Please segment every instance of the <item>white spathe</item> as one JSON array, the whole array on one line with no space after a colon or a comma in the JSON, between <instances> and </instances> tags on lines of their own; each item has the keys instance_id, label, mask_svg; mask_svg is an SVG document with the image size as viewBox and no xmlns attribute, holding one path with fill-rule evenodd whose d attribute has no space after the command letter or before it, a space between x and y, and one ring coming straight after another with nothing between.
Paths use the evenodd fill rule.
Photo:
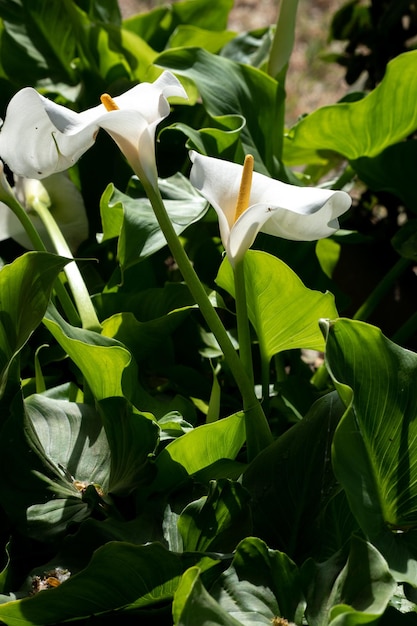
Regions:
<instances>
[{"instance_id":1,"label":"white spathe","mask_svg":"<svg viewBox=\"0 0 417 626\"><path fill-rule=\"evenodd\" d=\"M262 232L290 240L301 241L313 241L333 235L339 228L338 218L351 207L350 195L343 191L336 191L314 187L301 187L284 183L255 172L253 174L249 205L235 222L235 212L242 176L243 167L238 164L211 157L203 156L192 150L189 157L193 163L189 179L193 185L208 201L213 207L218 215L221 238L228 257L232 265L240 260L253 243L258 233Z\"/></svg>"},{"instance_id":2,"label":"white spathe","mask_svg":"<svg viewBox=\"0 0 417 626\"><path fill-rule=\"evenodd\" d=\"M69 168L92 146L101 127L109 133L125 156L136 174L156 185L157 175L155 159L155 130L160 121L169 115L170 107L167 98L173 96L187 98L186 92L176 77L165 70L154 83L141 83L119 96L113 98L118 110L107 111L103 104L77 113L46 98L30 87L22 89L11 99L6 112L5 120L0 133L0 157L10 168L16 174L23 177L41 179Z\"/></svg>"}]
</instances>

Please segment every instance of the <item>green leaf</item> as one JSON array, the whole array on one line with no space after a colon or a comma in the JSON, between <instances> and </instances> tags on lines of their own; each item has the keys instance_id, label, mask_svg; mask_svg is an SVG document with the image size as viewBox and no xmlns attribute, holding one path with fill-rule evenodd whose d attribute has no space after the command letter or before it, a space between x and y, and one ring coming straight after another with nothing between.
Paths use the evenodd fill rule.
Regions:
<instances>
[{"instance_id":1,"label":"green leaf","mask_svg":"<svg viewBox=\"0 0 417 626\"><path fill-rule=\"evenodd\" d=\"M183 540L183 547L184 551L215 552L232 552L240 540L251 533L251 524L249 504L249 493L243 489L239 483L224 479L219 481L211 481L208 494L186 506L178 520L178 528Z\"/></svg>"},{"instance_id":2,"label":"green leaf","mask_svg":"<svg viewBox=\"0 0 417 626\"><path fill-rule=\"evenodd\" d=\"M205 107L210 116L241 115L247 121L241 132L242 153L252 153L255 159L255 168L263 174L278 175L276 157L280 152L280 143L283 138L272 130L278 125L283 105L283 96L278 83L263 72L247 65L237 63L225 58L213 55L200 48L184 48L162 53L156 60L156 63L192 80L199 90Z\"/></svg>"},{"instance_id":3,"label":"green leaf","mask_svg":"<svg viewBox=\"0 0 417 626\"><path fill-rule=\"evenodd\" d=\"M109 23L120 26L121 20L120 8L118 0L79 0L78 3L88 15L91 20L97 20L105 23Z\"/></svg>"},{"instance_id":4,"label":"green leaf","mask_svg":"<svg viewBox=\"0 0 417 626\"><path fill-rule=\"evenodd\" d=\"M417 398L415 391L417 355L400 347L385 337L378 328L361 322L340 319L334 322L322 322L323 330L326 334L326 355L329 371L346 407L346 411L336 432L334 440L333 459L334 470L346 492L353 512L365 533L373 538L388 528L394 533L401 530L406 531L417 527L417 423L415 419L417 411Z\"/></svg>"},{"instance_id":5,"label":"green leaf","mask_svg":"<svg viewBox=\"0 0 417 626\"><path fill-rule=\"evenodd\" d=\"M194 149L203 154L209 155L237 162L243 158L241 152L240 134L245 125L245 119L241 116L232 114L223 116L211 117L209 121L209 126L197 130L183 123L175 123L168 127L167 130L172 129L178 130L185 134L189 139L187 145L190 149Z\"/></svg>"},{"instance_id":6,"label":"green leaf","mask_svg":"<svg viewBox=\"0 0 417 626\"><path fill-rule=\"evenodd\" d=\"M229 615L206 590L200 579L200 569L197 567L192 567L185 572L181 579L174 598L173 608L174 626L193 626L197 623L220 626L241 626L241 623Z\"/></svg>"},{"instance_id":7,"label":"green leaf","mask_svg":"<svg viewBox=\"0 0 417 626\"><path fill-rule=\"evenodd\" d=\"M4 393L4 389L7 382L10 365L42 320L48 304L53 285L59 273L69 261L53 254L38 252L29 252L19 257L12 263L3 267L0 272L0 396Z\"/></svg>"},{"instance_id":8,"label":"green leaf","mask_svg":"<svg viewBox=\"0 0 417 626\"><path fill-rule=\"evenodd\" d=\"M287 164L293 165L317 162L323 162L325 158L322 153L326 151L333 151L351 160L363 157L374 157L391 145L403 140L417 128L417 113L414 103L417 92L417 75L415 71L417 51L412 51L397 56L388 64L383 81L368 95L357 102L344 102L320 108L298 122L292 129L284 149L284 159Z\"/></svg>"},{"instance_id":9,"label":"green leaf","mask_svg":"<svg viewBox=\"0 0 417 626\"><path fill-rule=\"evenodd\" d=\"M160 228L150 203L147 199L132 198L118 191L110 184L103 194L100 205L103 227L104 240L119 236L118 247L118 260L124 270L153 254L166 245L166 240ZM180 174L161 182L161 192L165 200L165 205L177 234L181 234L190 224L201 219L208 209L206 201L196 192L187 179Z\"/></svg>"},{"instance_id":10,"label":"green leaf","mask_svg":"<svg viewBox=\"0 0 417 626\"><path fill-rule=\"evenodd\" d=\"M221 459L235 459L245 440L245 433L244 416L240 412L212 423L200 426L169 443L156 459L156 465L158 472L154 487L155 490L161 490L170 489L182 479L214 464Z\"/></svg>"},{"instance_id":11,"label":"green leaf","mask_svg":"<svg viewBox=\"0 0 417 626\"><path fill-rule=\"evenodd\" d=\"M133 354L138 363L150 358L153 354L155 350L161 349L164 342L168 341L171 334L186 318L189 314L189 310L175 311L165 316L146 322L139 322L132 313L120 313L103 322L103 335L114 338L126 345Z\"/></svg>"},{"instance_id":12,"label":"green leaf","mask_svg":"<svg viewBox=\"0 0 417 626\"><path fill-rule=\"evenodd\" d=\"M330 453L333 434L343 412L343 406L335 392L326 395L317 401L303 419L290 428L272 444L258 455L243 474L242 485L251 493L255 533L265 539L270 545L281 546L289 555L300 558L320 548L329 530L321 527L319 522L325 506L335 491L335 481L330 464Z\"/></svg>"},{"instance_id":13,"label":"green leaf","mask_svg":"<svg viewBox=\"0 0 417 626\"><path fill-rule=\"evenodd\" d=\"M353 536L350 543L350 549L347 561L343 558L342 554L337 554L327 561L315 565L310 561L303 566L303 576L308 580L306 586L307 605L306 616L310 626L356 626L362 624L376 623L377 619L383 614L397 587L394 579L390 572L386 561L373 545L359 537Z\"/></svg>"},{"instance_id":14,"label":"green leaf","mask_svg":"<svg viewBox=\"0 0 417 626\"><path fill-rule=\"evenodd\" d=\"M174 18L174 22L184 24L190 24L204 29L211 30L215 32L225 30L227 27L229 13L233 6L233 0L217 0L215 4L207 5L206 0L190 0L172 4L172 9Z\"/></svg>"},{"instance_id":15,"label":"green leaf","mask_svg":"<svg viewBox=\"0 0 417 626\"><path fill-rule=\"evenodd\" d=\"M112 493L125 495L141 484L151 480L150 457L155 451L158 441L159 429L157 423L151 417L138 412L123 398L108 398L101 400L98 404L98 409L103 421L111 454L111 464L109 480L109 491Z\"/></svg>"},{"instance_id":16,"label":"green leaf","mask_svg":"<svg viewBox=\"0 0 417 626\"><path fill-rule=\"evenodd\" d=\"M25 400L26 411L42 447L48 461L61 470L65 469L66 476L85 483L98 483L104 490L108 490L109 480L109 472L110 450L100 417L93 406L66 401L56 400L36 394Z\"/></svg>"},{"instance_id":17,"label":"green leaf","mask_svg":"<svg viewBox=\"0 0 417 626\"><path fill-rule=\"evenodd\" d=\"M235 37L234 33L230 31L214 31L205 29L192 25L179 25L170 38L168 42L167 48L178 48L199 46L209 52L215 54L219 52L223 47Z\"/></svg>"},{"instance_id":18,"label":"green leaf","mask_svg":"<svg viewBox=\"0 0 417 626\"><path fill-rule=\"evenodd\" d=\"M135 366L131 355L124 346L115 340L102 336L95 332L74 327L69 324L60 316L58 312L50 307L44 319L44 323L51 333L73 361L79 368L86 380L94 396L98 400L108 397L128 395L130 398L134 388L133 381Z\"/></svg>"},{"instance_id":19,"label":"green leaf","mask_svg":"<svg viewBox=\"0 0 417 626\"><path fill-rule=\"evenodd\" d=\"M260 624L270 625L274 617L281 617L300 624L304 611L305 603L301 583L301 579L297 566L282 552L271 550L260 539L250 537L243 540L237 548L231 565L210 588L210 593L206 590L198 576L198 568L192 568L184 574L174 598L173 611L175 624L183 626L199 623L215 624L227 626Z\"/></svg>"},{"instance_id":20,"label":"green leaf","mask_svg":"<svg viewBox=\"0 0 417 626\"><path fill-rule=\"evenodd\" d=\"M89 515L90 508L82 499L81 486L100 485L100 489L107 490L109 477L109 449L101 421L95 409L89 406L35 395L22 402L16 400L13 413L2 428L0 442L0 469L9 474L9 480L3 483L0 498L10 517L25 528L33 536L50 538L64 531L71 521L80 521Z\"/></svg>"},{"instance_id":21,"label":"green leaf","mask_svg":"<svg viewBox=\"0 0 417 626\"><path fill-rule=\"evenodd\" d=\"M337 316L333 294L319 292L308 289L288 266L276 257L262 251L250 250L245 254L244 265L248 312L249 318L256 331L259 342L261 353L265 359L269 360L277 353L287 349L304 348L321 350L325 347L318 323L320 318ZM218 285L234 296L234 285L233 270L226 258L221 265L216 281Z\"/></svg>"},{"instance_id":22,"label":"green leaf","mask_svg":"<svg viewBox=\"0 0 417 626\"><path fill-rule=\"evenodd\" d=\"M178 556L155 543L142 546L121 542L112 541L97 550L86 568L72 576L56 588L43 591L30 597L0 605L0 619L10 626L46 626L74 619L88 618L115 610L127 611L171 601L183 570L183 565Z\"/></svg>"},{"instance_id":23,"label":"green leaf","mask_svg":"<svg viewBox=\"0 0 417 626\"><path fill-rule=\"evenodd\" d=\"M211 32L213 41L217 41L224 36L222 31L227 29L228 15L233 6L233 0L218 0L208 6L206 0L189 0L171 4L166 6L158 6L149 11L140 13L124 20L123 27L142 38L155 50L161 51L173 44L167 43L172 35L175 43L175 34L186 26ZM211 45L207 34L206 41ZM185 39L184 44L190 45Z\"/></svg>"}]
</instances>

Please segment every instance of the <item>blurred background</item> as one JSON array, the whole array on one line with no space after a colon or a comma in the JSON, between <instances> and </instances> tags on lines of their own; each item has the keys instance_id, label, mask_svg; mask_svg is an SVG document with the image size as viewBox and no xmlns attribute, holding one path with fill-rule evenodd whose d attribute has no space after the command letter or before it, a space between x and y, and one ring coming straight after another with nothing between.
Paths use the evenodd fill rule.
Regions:
<instances>
[{"instance_id":1,"label":"blurred background","mask_svg":"<svg viewBox=\"0 0 417 626\"><path fill-rule=\"evenodd\" d=\"M330 23L335 12L345 4L345 0L299 0L296 40L288 75L287 86L288 98L287 119L289 123L294 123L301 114L314 111L317 107L335 102L346 93L347 87L344 78L345 70L337 64L326 62L324 56L334 50L339 52L342 48L341 42L329 42ZM236 0L229 19L229 28L239 32L266 27L276 22L278 12L279 0ZM156 6L171 3L166 0L119 0L120 8L124 18L136 13L148 10Z\"/></svg>"}]
</instances>

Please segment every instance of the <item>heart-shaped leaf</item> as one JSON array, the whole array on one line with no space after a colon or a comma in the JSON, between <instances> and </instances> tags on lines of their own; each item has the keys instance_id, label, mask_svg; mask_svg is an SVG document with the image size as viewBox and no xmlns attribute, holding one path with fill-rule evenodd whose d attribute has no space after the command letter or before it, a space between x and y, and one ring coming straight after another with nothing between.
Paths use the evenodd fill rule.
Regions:
<instances>
[{"instance_id":1,"label":"heart-shaped leaf","mask_svg":"<svg viewBox=\"0 0 417 626\"><path fill-rule=\"evenodd\" d=\"M115 396L124 396L124 392L130 397L135 387L133 379L134 374L132 370L135 369L131 354L120 342L94 332L72 326L65 321L55 308L49 307L44 319L45 324L51 333L84 375L92 392L97 400Z\"/></svg>"},{"instance_id":2,"label":"heart-shaped leaf","mask_svg":"<svg viewBox=\"0 0 417 626\"><path fill-rule=\"evenodd\" d=\"M212 423L201 425L169 443L159 455L156 460L156 465L158 472L154 487L155 490L161 490L170 489L186 477L201 471L223 459L235 459L245 440L245 427L243 414L240 412Z\"/></svg>"},{"instance_id":3,"label":"heart-shaped leaf","mask_svg":"<svg viewBox=\"0 0 417 626\"><path fill-rule=\"evenodd\" d=\"M299 121L292 130L285 145L285 162L292 165L323 161L325 151L333 151L349 159L357 159L361 157L374 157L386 148L403 140L417 128L417 113L414 103L417 93L417 75L415 71L417 56L417 51L410 51L396 57L388 64L384 78L378 86L363 99L353 102L344 102L329 106L322 107Z\"/></svg>"},{"instance_id":4,"label":"heart-shaped leaf","mask_svg":"<svg viewBox=\"0 0 417 626\"><path fill-rule=\"evenodd\" d=\"M324 349L324 344L318 322L321 317L334 317L337 313L332 294L309 290L291 269L279 259L263 251L249 250L245 256L244 263L246 292L249 318L256 331L262 356L269 361L275 354L284 350L297 348ZM235 296L233 271L226 257L221 266L216 281L224 289Z\"/></svg>"}]
</instances>

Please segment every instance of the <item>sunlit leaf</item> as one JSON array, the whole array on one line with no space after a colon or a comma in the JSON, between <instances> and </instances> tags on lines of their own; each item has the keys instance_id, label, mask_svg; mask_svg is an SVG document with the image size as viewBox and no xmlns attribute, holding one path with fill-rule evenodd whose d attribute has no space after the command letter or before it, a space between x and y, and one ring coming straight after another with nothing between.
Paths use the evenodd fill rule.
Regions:
<instances>
[{"instance_id":1,"label":"sunlit leaf","mask_svg":"<svg viewBox=\"0 0 417 626\"><path fill-rule=\"evenodd\" d=\"M415 391L417 355L400 347L386 338L377 327L360 322L341 319L334 322L323 322L323 328L326 334L326 356L329 370L346 407L346 412L335 434L333 455L334 469L347 494L352 510L364 531L370 536L375 536L385 528L404 531L417 527L417 424L415 418L417 411L417 398Z\"/></svg>"},{"instance_id":2,"label":"sunlit leaf","mask_svg":"<svg viewBox=\"0 0 417 626\"><path fill-rule=\"evenodd\" d=\"M241 132L241 139L244 153L251 153L255 158L255 167L260 173L278 175L276 155L280 152L281 138L278 133L270 133L278 125L283 105L283 96L278 83L263 72L248 65L240 64L219 56L213 55L200 48L184 48L165 52L158 57L156 63L192 80L196 84L208 113L212 116L231 115L242 115L246 122Z\"/></svg>"},{"instance_id":3,"label":"sunlit leaf","mask_svg":"<svg viewBox=\"0 0 417 626\"><path fill-rule=\"evenodd\" d=\"M235 459L245 440L245 428L243 414L238 413L209 424L202 425L169 443L156 459L158 474L154 488L158 490L168 489L187 476L195 473L223 459Z\"/></svg>"},{"instance_id":4,"label":"sunlit leaf","mask_svg":"<svg viewBox=\"0 0 417 626\"><path fill-rule=\"evenodd\" d=\"M80 369L88 383L96 399L124 395L123 382L127 380L127 392L133 383L131 378L133 365L132 357L125 347L117 341L103 336L95 332L73 327L62 318L57 311L50 308L45 316L44 323L58 342Z\"/></svg>"},{"instance_id":5,"label":"sunlit leaf","mask_svg":"<svg viewBox=\"0 0 417 626\"><path fill-rule=\"evenodd\" d=\"M183 567L179 557L165 549L159 544L150 544L142 546L120 542L111 542L97 550L88 566L55 588L43 591L33 596L0 605L0 619L10 626L46 626L73 619L98 615L117 609L126 610L154 605L171 599L177 586Z\"/></svg>"},{"instance_id":6,"label":"sunlit leaf","mask_svg":"<svg viewBox=\"0 0 417 626\"><path fill-rule=\"evenodd\" d=\"M193 0L193 2L183 2L162 6L156 6L150 11L139 13L130 17L123 22L124 28L130 30L144 39L156 50L161 51L168 47L168 40L175 32L178 27L185 25L195 28L211 31L215 40L218 38L217 32L227 30L228 15L233 5L233 0L217 0L215 4L207 5L206 0Z\"/></svg>"},{"instance_id":7,"label":"sunlit leaf","mask_svg":"<svg viewBox=\"0 0 417 626\"><path fill-rule=\"evenodd\" d=\"M396 57L388 64L385 75L381 83L363 99L353 102L344 102L323 107L300 120L292 129L285 147L284 156L285 162L292 165L323 161L326 151L336 152L348 159L357 159L361 157L374 157L388 147L404 139L417 128L417 113L414 102L417 91L417 75L415 71L417 51L410 51Z\"/></svg>"},{"instance_id":8,"label":"sunlit leaf","mask_svg":"<svg viewBox=\"0 0 417 626\"><path fill-rule=\"evenodd\" d=\"M249 318L256 331L262 355L269 360L274 355L284 350L297 348L324 349L324 344L318 322L321 317L337 317L333 294L309 290L288 266L276 257L260 251L250 250L245 254L245 280ZM233 269L226 258L222 263L216 282L234 296Z\"/></svg>"}]
</instances>

